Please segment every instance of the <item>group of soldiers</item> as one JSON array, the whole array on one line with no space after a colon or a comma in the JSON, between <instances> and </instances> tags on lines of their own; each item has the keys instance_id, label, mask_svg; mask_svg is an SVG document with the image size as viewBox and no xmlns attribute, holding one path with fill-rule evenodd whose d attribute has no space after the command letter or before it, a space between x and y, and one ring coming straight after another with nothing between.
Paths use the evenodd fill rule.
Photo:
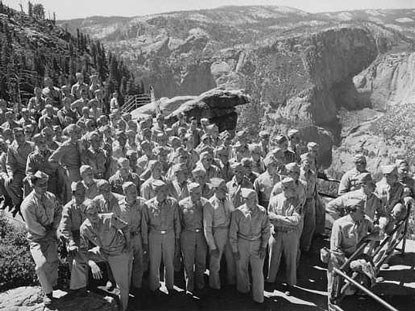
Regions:
<instances>
[{"instance_id":1,"label":"group of soldiers","mask_svg":"<svg viewBox=\"0 0 415 311\"><path fill-rule=\"evenodd\" d=\"M264 283L274 284L283 258L285 263L287 295L296 283L300 254L310 252L314 235L323 233L325 212L317 191L318 163L318 143L303 143L296 128L270 141L269 133L262 130L256 143L250 143L247 131L221 131L207 119L188 118L182 112L174 124L168 126L163 114L133 120L130 113L120 113L115 94L106 112L99 83L84 84L82 74L77 74L77 83L71 87L55 88L46 77L44 90L37 88L27 107L16 114L2 101L0 114L6 120L2 125L0 190L3 197L2 206L22 215L27 228L30 248L39 281L45 294L44 301L46 306L54 305L53 289L57 282L59 261L57 250L59 242L67 248L70 271L70 289L74 295L86 295L90 270L94 279L108 278L107 287L119 287L121 309L126 311L130 292L139 293L145 284L154 294L159 290L161 275L169 294L174 294L175 272L184 271L186 294L194 295L205 290L205 271L209 268L209 288L219 291L224 285L233 286L241 293L252 293L253 300L258 303L264 302ZM404 216L409 197L413 195L414 183L409 176L407 163L403 160L396 166L384 168L385 180L375 186L366 168L365 156L356 155L356 168L343 176L339 190L341 196L332 202L330 208L339 218L333 226L331 245L334 254L349 255L369 226L356 229L351 223L363 223L361 219L350 217L357 210L380 223L378 232L387 234L396 219ZM263 271L265 259L267 274L264 278ZM147 270L148 278L142 279ZM161 265L165 271L160 275Z\"/></svg>"}]
</instances>

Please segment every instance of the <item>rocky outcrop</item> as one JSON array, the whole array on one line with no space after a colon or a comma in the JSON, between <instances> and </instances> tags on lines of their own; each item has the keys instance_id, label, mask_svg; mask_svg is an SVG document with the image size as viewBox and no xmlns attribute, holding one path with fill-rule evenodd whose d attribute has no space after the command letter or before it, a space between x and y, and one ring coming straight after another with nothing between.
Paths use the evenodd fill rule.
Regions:
<instances>
[{"instance_id":1,"label":"rocky outcrop","mask_svg":"<svg viewBox=\"0 0 415 311\"><path fill-rule=\"evenodd\" d=\"M160 106L162 111L166 116L167 123L171 124L177 120L177 116L181 111L185 114L187 118L194 117L198 119L203 118L208 118L213 123L217 124L220 131L227 130L231 130L235 129L237 121L237 115L235 107L247 104L250 102L250 97L241 90L212 89L211 90L189 100L189 97L182 96L170 99L162 100ZM154 115L156 111L155 110L154 104L148 104L135 110L132 113L133 118L138 118L144 114L149 114Z\"/></svg>"},{"instance_id":2,"label":"rocky outcrop","mask_svg":"<svg viewBox=\"0 0 415 311\"><path fill-rule=\"evenodd\" d=\"M55 310L64 311L85 310L118 311L118 306L114 298L106 296L106 297L90 292L86 297L74 297L62 291L54 291L55 303ZM38 287L20 287L0 294L0 310L13 311L43 311L44 307L42 299L42 290Z\"/></svg>"},{"instance_id":3,"label":"rocky outcrop","mask_svg":"<svg viewBox=\"0 0 415 311\"><path fill-rule=\"evenodd\" d=\"M354 83L361 98L359 98L363 105L370 106L375 109L385 111L391 106L401 103L415 103L415 74L415 53L400 53L394 54L384 55L380 57L368 68L354 78Z\"/></svg>"}]
</instances>

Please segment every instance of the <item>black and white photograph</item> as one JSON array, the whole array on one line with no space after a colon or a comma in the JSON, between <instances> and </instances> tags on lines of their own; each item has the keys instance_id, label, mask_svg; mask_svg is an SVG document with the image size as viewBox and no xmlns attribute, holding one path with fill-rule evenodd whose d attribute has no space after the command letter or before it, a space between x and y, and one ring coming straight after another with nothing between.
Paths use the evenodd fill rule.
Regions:
<instances>
[{"instance_id":1,"label":"black and white photograph","mask_svg":"<svg viewBox=\"0 0 415 311\"><path fill-rule=\"evenodd\" d=\"M405 0L0 0L0 311L399 311L411 311L415 305L415 0Z\"/></svg>"}]
</instances>

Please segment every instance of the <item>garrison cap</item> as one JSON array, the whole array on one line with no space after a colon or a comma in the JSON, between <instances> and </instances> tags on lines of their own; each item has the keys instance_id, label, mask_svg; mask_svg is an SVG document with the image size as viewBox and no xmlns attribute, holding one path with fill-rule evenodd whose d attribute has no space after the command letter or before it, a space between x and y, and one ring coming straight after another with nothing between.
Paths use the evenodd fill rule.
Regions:
<instances>
[{"instance_id":1,"label":"garrison cap","mask_svg":"<svg viewBox=\"0 0 415 311\"><path fill-rule=\"evenodd\" d=\"M296 129L290 129L287 134L288 137L291 138L295 135L301 133Z\"/></svg>"},{"instance_id":2,"label":"garrison cap","mask_svg":"<svg viewBox=\"0 0 415 311\"><path fill-rule=\"evenodd\" d=\"M262 138L266 138L270 136L269 132L264 130L263 130L259 132L259 137Z\"/></svg>"},{"instance_id":3,"label":"garrison cap","mask_svg":"<svg viewBox=\"0 0 415 311\"><path fill-rule=\"evenodd\" d=\"M246 157L242 159L241 162L242 166L248 166L252 165L252 160L253 159L249 158Z\"/></svg>"},{"instance_id":4,"label":"garrison cap","mask_svg":"<svg viewBox=\"0 0 415 311\"><path fill-rule=\"evenodd\" d=\"M310 149L318 148L319 145L315 142L310 142L307 144L307 148L312 148Z\"/></svg>"},{"instance_id":5,"label":"garrison cap","mask_svg":"<svg viewBox=\"0 0 415 311\"><path fill-rule=\"evenodd\" d=\"M86 171L91 170L91 171L93 170L91 166L87 165L82 165L80 168L80 173L81 175L85 173Z\"/></svg>"},{"instance_id":6,"label":"garrison cap","mask_svg":"<svg viewBox=\"0 0 415 311\"><path fill-rule=\"evenodd\" d=\"M306 152L308 153L304 153L300 155L301 162L302 161L309 160L309 161L313 159L313 157L310 153Z\"/></svg>"},{"instance_id":7,"label":"garrison cap","mask_svg":"<svg viewBox=\"0 0 415 311\"><path fill-rule=\"evenodd\" d=\"M224 146L219 146L221 147L216 148L216 155L224 155L228 156L229 154L229 153L228 149Z\"/></svg>"},{"instance_id":8,"label":"garrison cap","mask_svg":"<svg viewBox=\"0 0 415 311\"><path fill-rule=\"evenodd\" d=\"M201 137L201 141L206 140L204 139L208 139L211 137L207 134L203 134Z\"/></svg>"},{"instance_id":9,"label":"garrison cap","mask_svg":"<svg viewBox=\"0 0 415 311\"><path fill-rule=\"evenodd\" d=\"M287 141L287 137L283 135L280 134L276 136L275 139L276 143L278 144L285 143L283 142Z\"/></svg>"},{"instance_id":10,"label":"garrison cap","mask_svg":"<svg viewBox=\"0 0 415 311\"><path fill-rule=\"evenodd\" d=\"M110 186L109 182L108 181L103 179L99 179L97 182L97 188L100 190L104 188L105 187Z\"/></svg>"},{"instance_id":11,"label":"garrison cap","mask_svg":"<svg viewBox=\"0 0 415 311\"><path fill-rule=\"evenodd\" d=\"M365 206L364 205L364 200L360 199L352 198L346 200L345 205L346 209L351 210L357 209L357 208Z\"/></svg>"},{"instance_id":12,"label":"garrison cap","mask_svg":"<svg viewBox=\"0 0 415 311\"><path fill-rule=\"evenodd\" d=\"M152 185L152 188L156 191L161 189L167 186L167 185L164 181L160 180L154 180L151 185Z\"/></svg>"},{"instance_id":13,"label":"garrison cap","mask_svg":"<svg viewBox=\"0 0 415 311\"><path fill-rule=\"evenodd\" d=\"M253 189L245 188L241 188L241 196L246 199L253 195L256 195L256 193Z\"/></svg>"},{"instance_id":14,"label":"garrison cap","mask_svg":"<svg viewBox=\"0 0 415 311\"><path fill-rule=\"evenodd\" d=\"M152 170L157 166L155 165L160 165L160 162L156 160L150 160L148 163L148 169Z\"/></svg>"},{"instance_id":15,"label":"garrison cap","mask_svg":"<svg viewBox=\"0 0 415 311\"><path fill-rule=\"evenodd\" d=\"M126 158L122 157L117 160L117 165L118 163L119 167L126 168L128 168L130 163L129 164L129 160Z\"/></svg>"},{"instance_id":16,"label":"garrison cap","mask_svg":"<svg viewBox=\"0 0 415 311\"><path fill-rule=\"evenodd\" d=\"M409 166L409 164L407 160L403 159L398 159L397 161L396 159L395 165L398 167L405 166Z\"/></svg>"},{"instance_id":17,"label":"garrison cap","mask_svg":"<svg viewBox=\"0 0 415 311\"><path fill-rule=\"evenodd\" d=\"M294 179L290 177L288 177L284 178L281 182L281 184L285 187L291 187L295 185L295 183Z\"/></svg>"},{"instance_id":18,"label":"garrison cap","mask_svg":"<svg viewBox=\"0 0 415 311\"><path fill-rule=\"evenodd\" d=\"M361 162L367 163L366 162L366 158L363 154L359 153L359 154L354 155L353 161L354 159L354 163Z\"/></svg>"},{"instance_id":19,"label":"garrison cap","mask_svg":"<svg viewBox=\"0 0 415 311\"><path fill-rule=\"evenodd\" d=\"M201 187L199 183L197 183L193 182L189 184L188 187L189 192L195 191L194 190L199 188Z\"/></svg>"},{"instance_id":20,"label":"garrison cap","mask_svg":"<svg viewBox=\"0 0 415 311\"><path fill-rule=\"evenodd\" d=\"M74 192L78 190L79 189L83 189L85 190L86 188L82 181L75 181L71 183L71 188L72 192Z\"/></svg>"},{"instance_id":21,"label":"garrison cap","mask_svg":"<svg viewBox=\"0 0 415 311\"><path fill-rule=\"evenodd\" d=\"M133 182L129 181L125 182L124 182L122 186L123 192L127 191L125 190L131 187L134 187L135 189L136 186Z\"/></svg>"},{"instance_id":22,"label":"garrison cap","mask_svg":"<svg viewBox=\"0 0 415 311\"><path fill-rule=\"evenodd\" d=\"M173 166L172 167L172 171L174 174L180 172L186 171L187 169L186 165L183 163L178 163Z\"/></svg>"},{"instance_id":23,"label":"garrison cap","mask_svg":"<svg viewBox=\"0 0 415 311\"><path fill-rule=\"evenodd\" d=\"M37 171L33 176L35 179L36 180L48 181L49 177L47 174L41 171Z\"/></svg>"},{"instance_id":24,"label":"garrison cap","mask_svg":"<svg viewBox=\"0 0 415 311\"><path fill-rule=\"evenodd\" d=\"M274 156L270 155L269 155L264 159L264 163L266 167L267 167L271 165L276 165L277 163L277 161Z\"/></svg>"},{"instance_id":25,"label":"garrison cap","mask_svg":"<svg viewBox=\"0 0 415 311\"><path fill-rule=\"evenodd\" d=\"M357 182L363 184L370 183L374 184L374 182L370 173L366 172L365 173L361 173L361 174L357 176Z\"/></svg>"},{"instance_id":26,"label":"garrison cap","mask_svg":"<svg viewBox=\"0 0 415 311\"><path fill-rule=\"evenodd\" d=\"M289 163L285 165L286 170L290 172L298 172L299 174L300 170L300 166L297 163L293 162L291 163Z\"/></svg>"},{"instance_id":27,"label":"garrison cap","mask_svg":"<svg viewBox=\"0 0 415 311\"><path fill-rule=\"evenodd\" d=\"M261 145L259 144L250 144L249 147L249 149L251 153L255 153L257 154L261 153L262 149L261 151Z\"/></svg>"},{"instance_id":28,"label":"garrison cap","mask_svg":"<svg viewBox=\"0 0 415 311\"><path fill-rule=\"evenodd\" d=\"M381 169L383 174L395 174L396 176L397 172L397 169L395 165L384 165L386 166L382 166Z\"/></svg>"},{"instance_id":29,"label":"garrison cap","mask_svg":"<svg viewBox=\"0 0 415 311\"><path fill-rule=\"evenodd\" d=\"M13 133L15 134L19 132L25 133L24 132L24 131L22 127L16 127L13 129Z\"/></svg>"},{"instance_id":30,"label":"garrison cap","mask_svg":"<svg viewBox=\"0 0 415 311\"><path fill-rule=\"evenodd\" d=\"M227 130L224 131L219 134L219 138L221 139L225 139L226 138L231 137L231 133Z\"/></svg>"},{"instance_id":31,"label":"garrison cap","mask_svg":"<svg viewBox=\"0 0 415 311\"><path fill-rule=\"evenodd\" d=\"M196 175L196 176L201 174L206 175L206 170L202 167L199 165L195 167L192 171L192 175Z\"/></svg>"},{"instance_id":32,"label":"garrison cap","mask_svg":"<svg viewBox=\"0 0 415 311\"><path fill-rule=\"evenodd\" d=\"M233 162L231 165L232 170L236 172L236 171L240 171L243 170L243 167L241 163L237 162Z\"/></svg>"},{"instance_id":33,"label":"garrison cap","mask_svg":"<svg viewBox=\"0 0 415 311\"><path fill-rule=\"evenodd\" d=\"M227 185L225 180L221 178L218 178L214 177L216 178L211 178L209 183L207 184L213 188L218 188L223 184Z\"/></svg>"}]
</instances>

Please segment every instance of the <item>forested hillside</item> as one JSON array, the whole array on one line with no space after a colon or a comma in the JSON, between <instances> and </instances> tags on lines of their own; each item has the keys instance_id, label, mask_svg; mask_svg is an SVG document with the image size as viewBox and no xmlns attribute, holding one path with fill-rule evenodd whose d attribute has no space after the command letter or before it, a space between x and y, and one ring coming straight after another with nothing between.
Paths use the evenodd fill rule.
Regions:
<instances>
[{"instance_id":1,"label":"forested hillside","mask_svg":"<svg viewBox=\"0 0 415 311\"><path fill-rule=\"evenodd\" d=\"M76 36L70 34L67 30L55 25L55 20L45 18L45 10L41 4L34 5L29 2L27 13L23 11L18 12L9 8L0 1L0 97L8 101L25 104L32 94L35 86L43 86L43 79L47 76L51 77L57 86L70 85L74 83L76 72L83 72L86 78L93 74L97 74L105 89L107 95L116 90L123 96L142 92L139 81L135 80L134 76L120 58L114 56L111 52L107 52L100 42L89 37L78 30Z\"/></svg>"}]
</instances>

